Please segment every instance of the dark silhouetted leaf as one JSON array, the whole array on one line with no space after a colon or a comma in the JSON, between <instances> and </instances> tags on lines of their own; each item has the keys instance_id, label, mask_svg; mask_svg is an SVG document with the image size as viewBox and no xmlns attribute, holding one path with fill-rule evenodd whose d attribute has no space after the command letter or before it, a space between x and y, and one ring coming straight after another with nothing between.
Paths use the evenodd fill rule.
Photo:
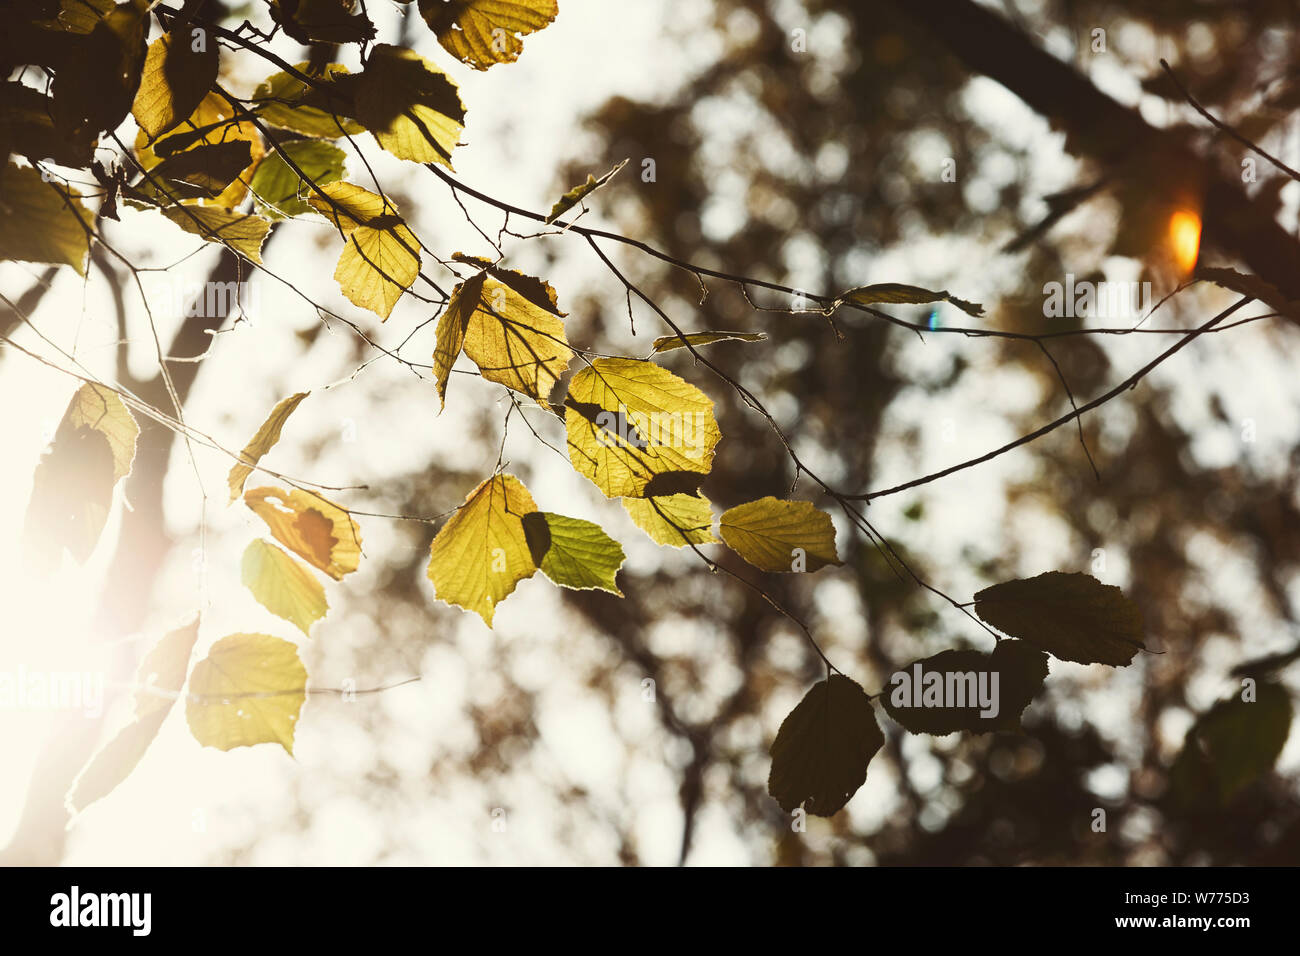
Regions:
<instances>
[{"instance_id":1,"label":"dark silhouetted leaf","mask_svg":"<svg viewBox=\"0 0 1300 956\"><path fill-rule=\"evenodd\" d=\"M926 304L937 301L947 301L972 316L977 317L983 315L983 306L953 296L946 291L934 291L914 286L894 283L881 283L857 288L844 293L837 300L837 304L850 302L862 305L879 304Z\"/></svg>"}]
</instances>

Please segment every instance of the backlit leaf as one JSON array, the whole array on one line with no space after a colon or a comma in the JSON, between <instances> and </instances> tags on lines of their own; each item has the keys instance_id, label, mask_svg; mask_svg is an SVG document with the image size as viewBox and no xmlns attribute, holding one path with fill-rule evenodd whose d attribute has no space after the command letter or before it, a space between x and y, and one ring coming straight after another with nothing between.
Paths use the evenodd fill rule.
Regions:
<instances>
[{"instance_id":1,"label":"backlit leaf","mask_svg":"<svg viewBox=\"0 0 1300 956\"><path fill-rule=\"evenodd\" d=\"M714 415L712 401L699 389L652 362L618 358L600 358L576 374L569 385L565 417L569 456L574 469L594 482L607 497L642 496L655 476L673 473L707 474L711 468L714 448L721 436Z\"/></svg>"},{"instance_id":2,"label":"backlit leaf","mask_svg":"<svg viewBox=\"0 0 1300 956\"><path fill-rule=\"evenodd\" d=\"M1294 708L1287 690L1275 683L1260 681L1255 688L1255 701L1243 700L1239 694L1219 702L1199 717L1187 734L1183 747L1169 774L1172 798L1187 807L1209 802L1225 806L1241 791L1273 767L1289 737Z\"/></svg>"},{"instance_id":3,"label":"backlit leaf","mask_svg":"<svg viewBox=\"0 0 1300 956\"><path fill-rule=\"evenodd\" d=\"M261 216L208 206L188 205L170 205L162 209L163 215L187 232L197 235L209 242L227 246L254 263L261 263L261 249L269 233L272 223Z\"/></svg>"},{"instance_id":4,"label":"backlit leaf","mask_svg":"<svg viewBox=\"0 0 1300 956\"><path fill-rule=\"evenodd\" d=\"M346 510L316 494L302 489L294 489L288 493L276 487L262 487L245 491L244 499L249 508L266 522L273 535L279 542L315 567L337 580L358 569L361 552L361 537L359 527Z\"/></svg>"},{"instance_id":5,"label":"backlit leaf","mask_svg":"<svg viewBox=\"0 0 1300 956\"><path fill-rule=\"evenodd\" d=\"M547 512L535 512L522 517L527 542L534 562L555 584L574 589L603 589L622 596L616 584L616 575L626 556L618 542L611 538L596 523Z\"/></svg>"},{"instance_id":6,"label":"backlit leaf","mask_svg":"<svg viewBox=\"0 0 1300 956\"><path fill-rule=\"evenodd\" d=\"M720 533L724 542L749 563L762 570L772 572L788 572L798 570L815 571L827 565L840 565L835 544L835 529L829 515L806 502L782 500L769 496L728 509L720 518Z\"/></svg>"},{"instance_id":7,"label":"backlit leaf","mask_svg":"<svg viewBox=\"0 0 1300 956\"><path fill-rule=\"evenodd\" d=\"M110 793L129 776L146 752L174 705L185 683L190 657L198 636L199 622L197 616L193 622L166 634L143 659L137 671L134 715L130 723L125 726L92 757L76 778L65 799L65 804L70 813L76 814Z\"/></svg>"},{"instance_id":8,"label":"backlit leaf","mask_svg":"<svg viewBox=\"0 0 1300 956\"><path fill-rule=\"evenodd\" d=\"M975 610L981 619L1005 633L1034 645L1062 660L1089 663L1097 662L1115 666L1127 665L1143 644L1143 625L1141 612L1116 586L1103 584L1087 574L1052 571L1031 578L1009 581L986 588L975 595Z\"/></svg>"},{"instance_id":9,"label":"backlit leaf","mask_svg":"<svg viewBox=\"0 0 1300 956\"><path fill-rule=\"evenodd\" d=\"M321 190L327 198L314 194L308 200L311 206L334 223L344 234L346 242L333 275L345 296L357 306L371 310L385 320L404 292L419 274L419 244L393 206L382 197L350 183L337 182L321 186Z\"/></svg>"},{"instance_id":10,"label":"backlit leaf","mask_svg":"<svg viewBox=\"0 0 1300 956\"><path fill-rule=\"evenodd\" d=\"M684 337L676 335L664 336L655 339L652 344L652 352L659 353L685 347L688 343L695 348L723 341L733 341L754 342L765 341L768 336L764 333L753 333L718 331L709 332L687 333Z\"/></svg>"},{"instance_id":11,"label":"backlit leaf","mask_svg":"<svg viewBox=\"0 0 1300 956\"><path fill-rule=\"evenodd\" d=\"M341 98L330 110L303 101L307 100L329 102L329 98L319 94L319 89L288 73L280 72L271 75L258 87L251 98L261 120L268 125L311 137L333 139L341 137L345 134L355 135L366 131L364 126L339 112L344 102ZM321 79L324 86L331 77L349 75L347 68L337 64L329 64L322 72ZM305 62L295 65L299 72L305 73L309 65Z\"/></svg>"},{"instance_id":12,"label":"backlit leaf","mask_svg":"<svg viewBox=\"0 0 1300 956\"><path fill-rule=\"evenodd\" d=\"M585 183L579 184L564 194L553 206L545 221L549 225L587 196L605 184L629 162L625 159L598 179L589 174Z\"/></svg>"},{"instance_id":13,"label":"backlit leaf","mask_svg":"<svg viewBox=\"0 0 1300 956\"><path fill-rule=\"evenodd\" d=\"M451 168L450 158L463 129L465 111L453 82L432 63L410 49L379 43L371 48L366 67L356 83L355 102L356 118L370 130L381 147L399 158L422 163L436 162Z\"/></svg>"},{"instance_id":14,"label":"backlit leaf","mask_svg":"<svg viewBox=\"0 0 1300 956\"><path fill-rule=\"evenodd\" d=\"M440 601L477 613L491 628L496 607L513 592L519 582L533 575L537 569L524 528L523 517L538 510L525 486L512 475L498 474L483 482L469 494L461 508L447 521L433 540L427 574Z\"/></svg>"},{"instance_id":15,"label":"backlit leaf","mask_svg":"<svg viewBox=\"0 0 1300 956\"><path fill-rule=\"evenodd\" d=\"M268 156L257 167L249 184L255 196L270 207L265 213L269 218L275 219L307 213L312 208L307 200L313 193L312 187L297 173L281 155L281 150L316 185L321 186L341 180L344 174L345 153L332 143L313 140L296 140L280 144L280 149Z\"/></svg>"},{"instance_id":16,"label":"backlit leaf","mask_svg":"<svg viewBox=\"0 0 1300 956\"><path fill-rule=\"evenodd\" d=\"M240 139L233 139L228 142L209 145L202 145L173 154L150 170L137 188L142 195L166 202L188 199L214 199L224 193L251 164L251 142Z\"/></svg>"},{"instance_id":17,"label":"backlit leaf","mask_svg":"<svg viewBox=\"0 0 1300 956\"><path fill-rule=\"evenodd\" d=\"M865 780L869 762L884 743L870 700L857 683L838 673L814 686L783 722L770 749L772 763L768 781L768 792L788 814L801 805L808 813L820 816L832 816L844 806Z\"/></svg>"},{"instance_id":18,"label":"backlit leaf","mask_svg":"<svg viewBox=\"0 0 1300 956\"><path fill-rule=\"evenodd\" d=\"M242 746L252 746L262 743L278 743L292 755L297 720L305 698L307 674L294 644L268 635L252 633L236 633L223 638L213 644L206 658L196 664L190 676L186 714L191 733L200 744L226 751Z\"/></svg>"},{"instance_id":19,"label":"backlit leaf","mask_svg":"<svg viewBox=\"0 0 1300 956\"><path fill-rule=\"evenodd\" d=\"M436 0L419 0L419 10L443 47L454 56L478 70L485 70L497 63L509 63L517 59L522 49L521 37L542 29L554 20L558 12L556 0Z\"/></svg>"},{"instance_id":20,"label":"backlit leaf","mask_svg":"<svg viewBox=\"0 0 1300 956\"><path fill-rule=\"evenodd\" d=\"M259 461L279 440L282 428L290 415L309 393L300 392L280 401L274 408L250 441L241 452L239 461L231 469L228 476L228 484L231 502L235 501L243 492L245 482Z\"/></svg>"},{"instance_id":21,"label":"backlit leaf","mask_svg":"<svg viewBox=\"0 0 1300 956\"><path fill-rule=\"evenodd\" d=\"M88 247L87 230L95 218L75 194L68 195L66 188L45 182L36 170L8 162L0 179L0 259L72 265L77 272L84 275Z\"/></svg>"},{"instance_id":22,"label":"backlit leaf","mask_svg":"<svg viewBox=\"0 0 1300 956\"><path fill-rule=\"evenodd\" d=\"M175 29L163 35L149 45L139 88L132 106L132 112L141 128L150 139L155 139L188 117L198 106L217 77L219 62L219 46L214 40L195 45L189 24L179 23Z\"/></svg>"},{"instance_id":23,"label":"backlit leaf","mask_svg":"<svg viewBox=\"0 0 1300 956\"><path fill-rule=\"evenodd\" d=\"M310 636L311 624L327 615L328 605L323 585L300 563L280 549L261 539L254 539L245 550L241 565L241 582L267 610L297 626L304 634Z\"/></svg>"},{"instance_id":24,"label":"backlit leaf","mask_svg":"<svg viewBox=\"0 0 1300 956\"><path fill-rule=\"evenodd\" d=\"M186 151L241 142L248 142L248 165L237 173L221 194L206 200L199 198L182 200L188 204L204 204L228 210L236 209L248 193L247 181L253 168L265 154L265 147L258 129L247 119L235 120L235 110L218 94L209 92L187 118L170 131L151 143L143 130L138 132L134 146L137 160L143 168L152 172L165 158L170 159ZM235 152L236 147L229 147L214 157L229 160L243 154ZM147 195L151 189L146 179L140 186Z\"/></svg>"},{"instance_id":25,"label":"backlit leaf","mask_svg":"<svg viewBox=\"0 0 1300 956\"><path fill-rule=\"evenodd\" d=\"M712 514L709 500L700 494L677 493L672 495L645 498L639 497L624 497L623 502L625 509L637 525L659 544L682 547L692 544L716 543L717 539L712 533Z\"/></svg>"},{"instance_id":26,"label":"backlit leaf","mask_svg":"<svg viewBox=\"0 0 1300 956\"><path fill-rule=\"evenodd\" d=\"M356 0L271 0L269 7L273 19L282 26L290 37L305 45L313 43L356 43L374 38L375 27Z\"/></svg>"}]
</instances>

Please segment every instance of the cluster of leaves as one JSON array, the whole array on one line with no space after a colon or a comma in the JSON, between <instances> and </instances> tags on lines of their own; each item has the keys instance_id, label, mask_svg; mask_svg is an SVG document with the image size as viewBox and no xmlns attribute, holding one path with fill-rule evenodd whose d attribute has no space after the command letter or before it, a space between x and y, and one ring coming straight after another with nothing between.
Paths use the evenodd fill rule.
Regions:
<instances>
[{"instance_id":1,"label":"cluster of leaves","mask_svg":"<svg viewBox=\"0 0 1300 956\"><path fill-rule=\"evenodd\" d=\"M348 181L340 140L366 134L397 159L449 168L467 116L456 85L435 63L406 48L373 42L374 24L349 0L271 1L271 17L288 35L310 46L361 43L364 69L310 61L272 73L245 99L221 86L222 45L246 42L183 11L135 0L27 0L28 13L0 43L5 67L37 66L53 80L47 93L14 79L0 88L0 134L11 158L0 172L0 258L84 266L96 216L116 218L119 199L256 264L276 220L320 216L343 240L333 277L348 300L384 320L421 275L422 244L388 197ZM453 288L438 319L432 367L436 390L444 402L453 366L464 357L487 380L551 411L563 422L570 463L658 544L679 548L723 544L764 573L811 573L840 562L831 517L808 502L765 497L716 514L701 490L722 436L708 395L651 359L591 358L569 343L556 292L547 281L465 254L451 257L470 273ZM141 664L134 719L93 758L67 797L75 812L109 792L140 759L176 699L185 698L188 724L198 742L225 750L270 742L292 751L296 723L308 692L308 676L293 642L263 633L224 636L191 668L198 621L165 636ZM1141 615L1119 590L1081 574L1049 573L988 588L975 596L975 614L1008 636L989 653L953 649L915 663L928 673L983 672L1000 676L1004 707L989 721L966 709L884 701L889 716L914 733L1018 731L1020 715L1044 683L1048 654L1066 661L1126 666L1143 646ZM541 510L518 477L497 471L478 484L432 539L427 575L439 600L477 614L491 627L498 605L539 570L557 586L619 593L623 547L594 522ZM265 524L270 537L252 540L242 558L242 582L266 609L308 635L330 608L321 576L340 582L360 566L361 530L346 508L302 487L245 487L307 393L281 400L239 455L228 477L229 492ZM40 566L55 566L66 552L84 562L103 531L116 483L129 474L139 428L122 393L89 381L76 392L37 475L28 517L27 545ZM772 746L769 791L782 807L827 815L837 812L865 780L868 762L884 742L870 696L828 663L828 674L786 718ZM447 53L478 70L515 60L525 37L556 17L555 0L419 0L418 9ZM883 283L851 290L827 306L947 301L975 317L982 308L945 292ZM1196 734L1201 761L1229 762L1214 777L1235 787L1244 774L1222 736L1237 718L1211 713ZM98 210L35 165L46 161L91 172L104 189ZM704 331L658 338L653 353L764 339L756 334ZM105 169L95 158L102 134L112 136L130 114L139 130L117 169ZM544 221L555 222L616 174L618 167L565 193ZM163 32L148 43L151 11Z\"/></svg>"}]
</instances>

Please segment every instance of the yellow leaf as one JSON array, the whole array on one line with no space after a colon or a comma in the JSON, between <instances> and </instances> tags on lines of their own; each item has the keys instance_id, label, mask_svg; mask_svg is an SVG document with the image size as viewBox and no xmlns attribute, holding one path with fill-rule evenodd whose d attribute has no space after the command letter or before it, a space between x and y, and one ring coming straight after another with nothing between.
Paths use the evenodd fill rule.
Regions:
<instances>
[{"instance_id":1,"label":"yellow leaf","mask_svg":"<svg viewBox=\"0 0 1300 956\"><path fill-rule=\"evenodd\" d=\"M328 606L323 585L300 563L280 549L261 539L254 539L245 550L241 566L242 583L267 610L297 626L308 637L312 624L326 615Z\"/></svg>"},{"instance_id":2,"label":"yellow leaf","mask_svg":"<svg viewBox=\"0 0 1300 956\"><path fill-rule=\"evenodd\" d=\"M520 37L545 28L558 14L557 0L419 0L420 12L445 49L463 62L479 70L485 70L497 63L509 63L517 59L522 49Z\"/></svg>"},{"instance_id":3,"label":"yellow leaf","mask_svg":"<svg viewBox=\"0 0 1300 956\"><path fill-rule=\"evenodd\" d=\"M658 543L680 548L690 544L708 544L718 541L712 532L712 515L709 500L700 494L676 494L646 498L628 497L622 499L625 509L639 527Z\"/></svg>"},{"instance_id":4,"label":"yellow leaf","mask_svg":"<svg viewBox=\"0 0 1300 956\"><path fill-rule=\"evenodd\" d=\"M268 77L254 92L252 100L260 118L268 125L311 137L332 139L364 132L365 126L338 113L336 108L343 105L342 99L332 111L305 103L307 98L329 100L323 96L313 96L318 90L289 73L279 72ZM322 72L320 79L324 82L336 76L349 76L348 69L338 64L328 64ZM296 65L297 70L305 74L309 65L304 62Z\"/></svg>"},{"instance_id":5,"label":"yellow leaf","mask_svg":"<svg viewBox=\"0 0 1300 956\"><path fill-rule=\"evenodd\" d=\"M626 158L598 179L589 174L585 183L579 184L564 194L553 206L545 221L548 224L552 223L580 201L605 184L628 163Z\"/></svg>"},{"instance_id":6,"label":"yellow leaf","mask_svg":"<svg viewBox=\"0 0 1300 956\"><path fill-rule=\"evenodd\" d=\"M148 653L137 670L134 718L91 758L79 774L65 798L65 805L72 814L80 813L91 804L107 795L129 776L142 758L170 712L184 685L190 657L198 635L199 620L196 616L192 623L167 633Z\"/></svg>"},{"instance_id":7,"label":"yellow leaf","mask_svg":"<svg viewBox=\"0 0 1300 956\"><path fill-rule=\"evenodd\" d=\"M262 457L278 442L283 427L289 416L309 393L299 392L279 402L240 454L240 462L232 467L228 476L228 483L231 503L242 494L246 480Z\"/></svg>"},{"instance_id":8,"label":"yellow leaf","mask_svg":"<svg viewBox=\"0 0 1300 956\"><path fill-rule=\"evenodd\" d=\"M673 335L656 338L652 344L652 352L659 353L685 347L688 343L695 348L719 342L732 340L747 342L765 341L768 336L764 333L751 333L720 331L688 333L683 336Z\"/></svg>"},{"instance_id":9,"label":"yellow leaf","mask_svg":"<svg viewBox=\"0 0 1300 956\"><path fill-rule=\"evenodd\" d=\"M178 33L168 32L149 45L139 88L136 93L132 108L133 115L151 141L189 116L208 92L218 73L219 45L214 41L208 44L206 36L201 49L196 52L194 39L188 24L178 24Z\"/></svg>"},{"instance_id":10,"label":"yellow leaf","mask_svg":"<svg viewBox=\"0 0 1300 956\"><path fill-rule=\"evenodd\" d=\"M528 545L534 561L546 576L558 585L574 589L603 589L622 596L616 584L616 576L626 556L618 542L610 538L596 523L547 512L535 512L522 517Z\"/></svg>"},{"instance_id":11,"label":"yellow leaf","mask_svg":"<svg viewBox=\"0 0 1300 956\"><path fill-rule=\"evenodd\" d=\"M87 382L75 393L66 411L59 431L85 426L101 432L107 441L112 454L114 482L129 475L134 459L140 429L133 416L117 394L107 387Z\"/></svg>"},{"instance_id":12,"label":"yellow leaf","mask_svg":"<svg viewBox=\"0 0 1300 956\"><path fill-rule=\"evenodd\" d=\"M437 162L451 169L450 158L462 132L465 112L454 83L435 65L410 49L383 44L372 46L365 70L358 79L355 96L356 118L370 130L381 147L399 158L422 163Z\"/></svg>"},{"instance_id":13,"label":"yellow leaf","mask_svg":"<svg viewBox=\"0 0 1300 956\"><path fill-rule=\"evenodd\" d=\"M529 548L522 518L538 509L524 485L512 475L500 474L488 479L474 489L433 540L427 574L440 601L478 613L490 628L497 605L512 593L518 582L532 576L538 570Z\"/></svg>"},{"instance_id":14,"label":"yellow leaf","mask_svg":"<svg viewBox=\"0 0 1300 956\"><path fill-rule=\"evenodd\" d=\"M561 312L555 305L555 291L544 281L507 270L491 268L457 286L439 323L435 353L435 376L444 405L446 381L460 348L478 367L484 378L545 402L555 383L565 371L573 354L567 343Z\"/></svg>"},{"instance_id":15,"label":"yellow leaf","mask_svg":"<svg viewBox=\"0 0 1300 956\"><path fill-rule=\"evenodd\" d=\"M307 674L294 644L268 635L252 633L236 633L221 639L212 646L206 658L196 664L190 677L186 714L191 733L202 745L228 751L236 747L278 742L292 755L296 723L305 698Z\"/></svg>"},{"instance_id":16,"label":"yellow leaf","mask_svg":"<svg viewBox=\"0 0 1300 956\"><path fill-rule=\"evenodd\" d=\"M252 262L261 264L260 251L272 225L270 221L260 216L207 206L187 205L170 205L162 209L164 215L185 231L217 244L227 246Z\"/></svg>"},{"instance_id":17,"label":"yellow leaf","mask_svg":"<svg viewBox=\"0 0 1300 956\"><path fill-rule=\"evenodd\" d=\"M702 476L710 471L715 446L720 438L711 400L700 390L659 366L647 361L617 358L597 360L574 376L569 387L565 417L570 460L576 470L593 481L607 497L645 496L651 479L683 473ZM663 494L653 485L649 494Z\"/></svg>"},{"instance_id":18,"label":"yellow leaf","mask_svg":"<svg viewBox=\"0 0 1300 956\"><path fill-rule=\"evenodd\" d=\"M841 565L836 551L834 526L829 515L806 502L782 500L769 496L728 509L720 518L720 531L723 541L749 563L762 570L772 572L815 571L827 565Z\"/></svg>"},{"instance_id":19,"label":"yellow leaf","mask_svg":"<svg viewBox=\"0 0 1300 956\"><path fill-rule=\"evenodd\" d=\"M344 233L346 244L333 274L347 298L360 307L368 309L386 319L406 288L412 284L419 273L419 244L393 206L382 197L350 183L336 182L320 186L325 196L313 195L308 200L312 207L332 221Z\"/></svg>"},{"instance_id":20,"label":"yellow leaf","mask_svg":"<svg viewBox=\"0 0 1300 956\"><path fill-rule=\"evenodd\" d=\"M0 175L0 259L72 265L79 274L85 275L85 262L89 247L87 231L95 217L80 201L78 195L61 186L45 182L34 168L18 166L10 161Z\"/></svg>"},{"instance_id":21,"label":"yellow leaf","mask_svg":"<svg viewBox=\"0 0 1300 956\"><path fill-rule=\"evenodd\" d=\"M894 283L882 283L857 288L846 292L838 297L836 304L850 302L862 305L879 304L923 304L939 301L947 301L974 317L982 316L984 310L982 305L958 298L945 291L935 291L909 285Z\"/></svg>"},{"instance_id":22,"label":"yellow leaf","mask_svg":"<svg viewBox=\"0 0 1300 956\"><path fill-rule=\"evenodd\" d=\"M262 487L245 491L244 499L249 508L266 522L273 535L279 542L315 567L337 580L358 569L361 551L361 537L359 527L346 510L309 491L294 489L288 493L276 487Z\"/></svg>"}]
</instances>

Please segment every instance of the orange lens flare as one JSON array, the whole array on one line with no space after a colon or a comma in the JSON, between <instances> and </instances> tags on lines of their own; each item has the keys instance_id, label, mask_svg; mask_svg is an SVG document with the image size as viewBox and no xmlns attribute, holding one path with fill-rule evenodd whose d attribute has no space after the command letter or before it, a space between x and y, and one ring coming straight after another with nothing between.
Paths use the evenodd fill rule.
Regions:
<instances>
[{"instance_id":1,"label":"orange lens flare","mask_svg":"<svg viewBox=\"0 0 1300 956\"><path fill-rule=\"evenodd\" d=\"M1169 239L1175 261L1182 274L1190 274L1196 265L1199 252L1199 244L1201 232L1201 218L1197 213L1189 210L1179 210L1172 215L1169 225Z\"/></svg>"}]
</instances>

